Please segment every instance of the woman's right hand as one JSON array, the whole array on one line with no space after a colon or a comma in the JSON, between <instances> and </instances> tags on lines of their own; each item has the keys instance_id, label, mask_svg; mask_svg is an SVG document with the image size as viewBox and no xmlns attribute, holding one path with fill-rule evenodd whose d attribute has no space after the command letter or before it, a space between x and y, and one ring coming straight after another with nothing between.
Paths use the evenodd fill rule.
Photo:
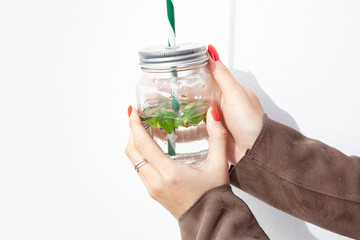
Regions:
<instances>
[{"instance_id":1,"label":"woman's right hand","mask_svg":"<svg viewBox=\"0 0 360 240\"><path fill-rule=\"evenodd\" d=\"M218 94L217 101L220 107L222 114L222 121L227 128L229 133L228 136L228 155L229 159L232 164L237 164L244 155L247 149L251 149L263 126L263 122L264 112L260 102L256 95L250 90L240 85L221 61L215 48L211 44L208 47L208 52L211 58L209 59L208 68L220 88L220 94Z\"/></svg>"}]
</instances>

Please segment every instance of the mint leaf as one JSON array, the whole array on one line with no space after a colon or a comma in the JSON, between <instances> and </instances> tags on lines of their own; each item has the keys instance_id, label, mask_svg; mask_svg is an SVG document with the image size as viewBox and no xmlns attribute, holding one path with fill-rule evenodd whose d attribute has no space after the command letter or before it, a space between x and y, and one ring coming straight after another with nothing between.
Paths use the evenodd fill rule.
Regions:
<instances>
[{"instance_id":1,"label":"mint leaf","mask_svg":"<svg viewBox=\"0 0 360 240\"><path fill-rule=\"evenodd\" d=\"M184 119L182 118L178 118L180 119L176 119L175 122L175 126L173 127L177 128L183 125L184 125Z\"/></svg>"},{"instance_id":2,"label":"mint leaf","mask_svg":"<svg viewBox=\"0 0 360 240\"><path fill-rule=\"evenodd\" d=\"M170 134L171 134L175 125L175 119L177 116L177 114L175 112L171 111L162 110L158 110L153 113L154 116L155 114L156 118L152 118L150 122L149 122L150 118L148 121L150 125L154 128L162 128L167 132Z\"/></svg>"},{"instance_id":3,"label":"mint leaf","mask_svg":"<svg viewBox=\"0 0 360 240\"><path fill-rule=\"evenodd\" d=\"M197 104L196 102L193 102L185 106L183 110L184 110L184 112L187 110L193 109Z\"/></svg>"},{"instance_id":4,"label":"mint leaf","mask_svg":"<svg viewBox=\"0 0 360 240\"><path fill-rule=\"evenodd\" d=\"M172 110L168 110L174 102L164 102L159 104L158 106L145 109L143 113L148 116L154 118L147 119L147 121L151 126L153 128L160 128L164 129L167 133L171 134L174 130L174 128L177 128L181 126L193 126L198 124L202 121L206 122L206 113L198 110L203 103L198 101L188 103L177 103L182 113L176 112Z\"/></svg>"},{"instance_id":5,"label":"mint leaf","mask_svg":"<svg viewBox=\"0 0 360 240\"><path fill-rule=\"evenodd\" d=\"M178 114L174 112L170 111L163 110L159 110L155 112L154 111L154 115L159 118L176 118Z\"/></svg>"},{"instance_id":6,"label":"mint leaf","mask_svg":"<svg viewBox=\"0 0 360 240\"><path fill-rule=\"evenodd\" d=\"M175 120L170 118L154 118L150 119L147 119L147 121L151 126L152 130L154 128L162 128L167 132L170 134L172 133L173 129L175 126Z\"/></svg>"},{"instance_id":7,"label":"mint leaf","mask_svg":"<svg viewBox=\"0 0 360 240\"><path fill-rule=\"evenodd\" d=\"M195 117L189 119L188 124L189 125L196 125L200 123L205 117L206 116L206 112L202 114Z\"/></svg>"},{"instance_id":8,"label":"mint leaf","mask_svg":"<svg viewBox=\"0 0 360 240\"><path fill-rule=\"evenodd\" d=\"M198 116L199 112L200 111L194 110L193 110L189 109L191 110L184 111L184 117L190 118L193 117Z\"/></svg>"},{"instance_id":9,"label":"mint leaf","mask_svg":"<svg viewBox=\"0 0 360 240\"><path fill-rule=\"evenodd\" d=\"M163 119L159 119L159 123L162 128L167 132L170 134L171 134L175 125L175 120L170 118L164 119L166 118L161 118Z\"/></svg>"},{"instance_id":10,"label":"mint leaf","mask_svg":"<svg viewBox=\"0 0 360 240\"><path fill-rule=\"evenodd\" d=\"M160 128L160 124L158 120L155 118L151 118L153 119L147 119L147 121L151 126L152 130L154 128Z\"/></svg>"}]
</instances>

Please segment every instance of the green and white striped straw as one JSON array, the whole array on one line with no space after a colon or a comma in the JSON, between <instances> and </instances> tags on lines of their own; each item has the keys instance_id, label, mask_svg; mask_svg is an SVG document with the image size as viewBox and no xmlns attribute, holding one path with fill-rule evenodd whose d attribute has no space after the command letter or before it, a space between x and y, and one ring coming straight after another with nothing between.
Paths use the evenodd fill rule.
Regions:
<instances>
[{"instance_id":1,"label":"green and white striped straw","mask_svg":"<svg viewBox=\"0 0 360 240\"><path fill-rule=\"evenodd\" d=\"M168 46L171 47L175 47L176 45L176 37L175 24L175 20L174 9L173 0L166 0L167 2L167 13L169 26L168 41Z\"/></svg>"},{"instance_id":2,"label":"green and white striped straw","mask_svg":"<svg viewBox=\"0 0 360 240\"><path fill-rule=\"evenodd\" d=\"M175 22L175 18L173 0L166 0L167 4L167 14L169 27L168 38L168 45L171 49L172 48L176 47L176 39ZM178 78L176 70L174 70L173 72L172 70L171 90L172 104L172 108L175 112L179 112L179 104L178 97L177 82ZM174 128L172 133L167 135L168 143L168 155L173 156L177 155L176 154L176 139L177 137L175 132L175 128Z\"/></svg>"}]
</instances>

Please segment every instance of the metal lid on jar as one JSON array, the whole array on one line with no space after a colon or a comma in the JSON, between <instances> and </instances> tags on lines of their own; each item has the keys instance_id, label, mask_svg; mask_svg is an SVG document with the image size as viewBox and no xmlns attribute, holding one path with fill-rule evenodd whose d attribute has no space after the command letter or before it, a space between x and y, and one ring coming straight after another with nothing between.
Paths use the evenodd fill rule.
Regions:
<instances>
[{"instance_id":1,"label":"metal lid on jar","mask_svg":"<svg viewBox=\"0 0 360 240\"><path fill-rule=\"evenodd\" d=\"M207 62L208 58L206 47L207 46L199 44L193 43L184 43L176 46L177 47L172 48L165 46L159 46L146 48L139 51L140 60L140 64L141 68L151 70L164 70L176 68L185 68L190 67L193 65L201 64Z\"/></svg>"}]
</instances>

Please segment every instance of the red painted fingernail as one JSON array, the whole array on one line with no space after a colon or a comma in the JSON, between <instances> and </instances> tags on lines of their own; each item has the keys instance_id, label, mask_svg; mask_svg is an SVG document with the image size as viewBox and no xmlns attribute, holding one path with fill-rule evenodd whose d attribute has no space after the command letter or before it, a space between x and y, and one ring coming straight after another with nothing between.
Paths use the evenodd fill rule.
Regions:
<instances>
[{"instance_id":1,"label":"red painted fingernail","mask_svg":"<svg viewBox=\"0 0 360 240\"><path fill-rule=\"evenodd\" d=\"M129 105L128 110L128 116L130 117L132 111L132 107L133 106Z\"/></svg>"},{"instance_id":2,"label":"red painted fingernail","mask_svg":"<svg viewBox=\"0 0 360 240\"><path fill-rule=\"evenodd\" d=\"M219 55L217 51L214 47L215 46L209 45L208 46L208 52L210 56L214 61L218 61L219 59Z\"/></svg>"},{"instance_id":3,"label":"red painted fingernail","mask_svg":"<svg viewBox=\"0 0 360 240\"><path fill-rule=\"evenodd\" d=\"M211 113L213 117L214 120L216 121L220 121L220 116L217 106L213 103L211 103Z\"/></svg>"}]
</instances>

